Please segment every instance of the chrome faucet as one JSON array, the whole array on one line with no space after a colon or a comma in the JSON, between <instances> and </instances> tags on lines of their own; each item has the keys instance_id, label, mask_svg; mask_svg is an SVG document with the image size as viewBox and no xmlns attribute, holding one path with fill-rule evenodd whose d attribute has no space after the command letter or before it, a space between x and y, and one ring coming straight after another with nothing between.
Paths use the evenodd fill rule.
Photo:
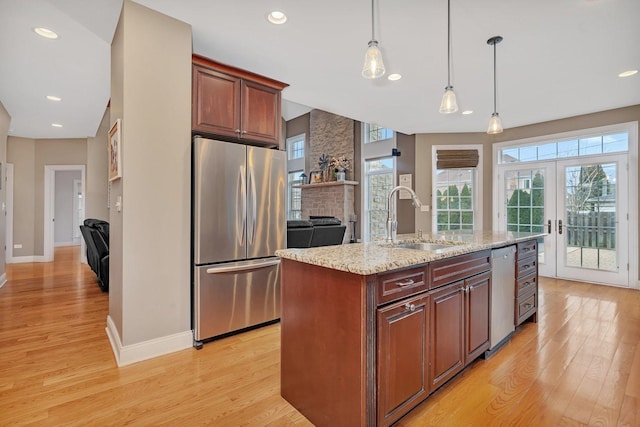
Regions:
<instances>
[{"instance_id":1,"label":"chrome faucet","mask_svg":"<svg viewBox=\"0 0 640 427\"><path fill-rule=\"evenodd\" d=\"M393 188L390 192L388 198L388 212L386 228L386 238L387 242L395 242L397 233L397 222L396 215L395 196L394 198L395 193L401 190L405 190L409 192L411 196L413 206L417 208L421 208L421 203L414 191L410 188L405 186L400 185Z\"/></svg>"}]
</instances>

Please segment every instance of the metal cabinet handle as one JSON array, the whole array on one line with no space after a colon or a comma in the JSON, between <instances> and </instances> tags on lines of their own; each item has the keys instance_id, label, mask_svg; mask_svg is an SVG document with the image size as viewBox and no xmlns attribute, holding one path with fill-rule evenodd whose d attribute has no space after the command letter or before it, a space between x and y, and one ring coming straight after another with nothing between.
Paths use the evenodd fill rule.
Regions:
<instances>
[{"instance_id":1,"label":"metal cabinet handle","mask_svg":"<svg viewBox=\"0 0 640 427\"><path fill-rule=\"evenodd\" d=\"M552 223L550 219L548 221L548 234L551 234L552 230L551 231L552 226Z\"/></svg>"},{"instance_id":2,"label":"metal cabinet handle","mask_svg":"<svg viewBox=\"0 0 640 427\"><path fill-rule=\"evenodd\" d=\"M412 312L415 311L416 308L414 304L406 303L405 306L406 309Z\"/></svg>"},{"instance_id":3,"label":"metal cabinet handle","mask_svg":"<svg viewBox=\"0 0 640 427\"><path fill-rule=\"evenodd\" d=\"M246 134L247 132L248 131L245 130L241 131L241 134Z\"/></svg>"},{"instance_id":4,"label":"metal cabinet handle","mask_svg":"<svg viewBox=\"0 0 640 427\"><path fill-rule=\"evenodd\" d=\"M412 285L415 283L414 280L410 279L408 279L402 282L396 282L396 286L400 287L404 287Z\"/></svg>"},{"instance_id":5,"label":"metal cabinet handle","mask_svg":"<svg viewBox=\"0 0 640 427\"><path fill-rule=\"evenodd\" d=\"M529 303L525 303L524 305L525 309L528 309L533 307L533 305Z\"/></svg>"},{"instance_id":6,"label":"metal cabinet handle","mask_svg":"<svg viewBox=\"0 0 640 427\"><path fill-rule=\"evenodd\" d=\"M240 132L241 134L241 130L239 129L235 129L234 132L239 134Z\"/></svg>"},{"instance_id":7,"label":"metal cabinet handle","mask_svg":"<svg viewBox=\"0 0 640 427\"><path fill-rule=\"evenodd\" d=\"M558 234L562 234L562 220L559 220L558 223Z\"/></svg>"}]
</instances>

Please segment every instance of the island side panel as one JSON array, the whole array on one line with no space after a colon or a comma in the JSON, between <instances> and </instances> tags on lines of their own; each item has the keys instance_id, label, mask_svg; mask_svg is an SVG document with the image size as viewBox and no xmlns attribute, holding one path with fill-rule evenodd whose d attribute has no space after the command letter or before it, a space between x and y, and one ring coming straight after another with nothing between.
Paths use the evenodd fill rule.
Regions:
<instances>
[{"instance_id":1,"label":"island side panel","mask_svg":"<svg viewBox=\"0 0 640 427\"><path fill-rule=\"evenodd\" d=\"M281 285L282 308L281 319L281 395L313 423L317 426L366 426L366 420L366 352L366 277L282 258Z\"/></svg>"}]
</instances>

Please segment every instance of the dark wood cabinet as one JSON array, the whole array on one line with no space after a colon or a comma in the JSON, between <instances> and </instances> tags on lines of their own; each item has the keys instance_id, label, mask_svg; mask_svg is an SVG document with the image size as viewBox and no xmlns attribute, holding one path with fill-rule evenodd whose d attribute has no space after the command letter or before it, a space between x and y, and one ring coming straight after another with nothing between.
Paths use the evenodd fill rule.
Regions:
<instances>
[{"instance_id":1,"label":"dark wood cabinet","mask_svg":"<svg viewBox=\"0 0 640 427\"><path fill-rule=\"evenodd\" d=\"M489 271L465 280L466 299L465 304L465 365L474 360L490 348L490 318L491 274Z\"/></svg>"},{"instance_id":2,"label":"dark wood cabinet","mask_svg":"<svg viewBox=\"0 0 640 427\"><path fill-rule=\"evenodd\" d=\"M431 299L431 325L430 348L430 371L429 376L430 390L434 390L458 373L464 366L464 309L465 305L464 290L464 279L430 293Z\"/></svg>"},{"instance_id":3,"label":"dark wood cabinet","mask_svg":"<svg viewBox=\"0 0 640 427\"><path fill-rule=\"evenodd\" d=\"M429 329L429 296L425 293L409 298L377 310L378 349L377 354L377 388L378 392L377 415L379 426L387 426L393 423L428 396L429 390L428 367Z\"/></svg>"},{"instance_id":4,"label":"dark wood cabinet","mask_svg":"<svg viewBox=\"0 0 640 427\"><path fill-rule=\"evenodd\" d=\"M225 140L249 142L264 146L277 147L281 146L281 90L288 85L283 83L239 69L216 62L194 54L193 59L192 90L192 131L207 136L220 137Z\"/></svg>"},{"instance_id":5,"label":"dark wood cabinet","mask_svg":"<svg viewBox=\"0 0 640 427\"><path fill-rule=\"evenodd\" d=\"M431 354L429 383L433 391L454 376L488 349L490 344L490 312L491 278L490 251L483 251L431 263L432 288L434 279L438 284L444 282L447 276L457 281L431 291L431 332L430 346Z\"/></svg>"},{"instance_id":6,"label":"dark wood cabinet","mask_svg":"<svg viewBox=\"0 0 640 427\"><path fill-rule=\"evenodd\" d=\"M516 327L529 319L534 322L537 322L538 293L538 257L537 253L538 245L538 241L534 239L517 244L516 279L514 319Z\"/></svg>"}]
</instances>

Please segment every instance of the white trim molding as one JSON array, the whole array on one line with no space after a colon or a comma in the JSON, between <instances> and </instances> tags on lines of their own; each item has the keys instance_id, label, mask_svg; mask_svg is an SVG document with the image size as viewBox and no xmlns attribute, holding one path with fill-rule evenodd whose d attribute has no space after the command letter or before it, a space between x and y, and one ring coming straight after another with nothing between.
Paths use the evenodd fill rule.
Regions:
<instances>
[{"instance_id":1,"label":"white trim molding","mask_svg":"<svg viewBox=\"0 0 640 427\"><path fill-rule=\"evenodd\" d=\"M8 259L7 259L6 263L8 264L23 263L44 262L48 262L48 260L43 256L18 256L16 257L12 257Z\"/></svg>"},{"instance_id":2,"label":"white trim molding","mask_svg":"<svg viewBox=\"0 0 640 427\"><path fill-rule=\"evenodd\" d=\"M6 273L2 273L4 274L0 275L0 288L2 288L7 282L7 277Z\"/></svg>"},{"instance_id":3,"label":"white trim molding","mask_svg":"<svg viewBox=\"0 0 640 427\"><path fill-rule=\"evenodd\" d=\"M193 346L193 334L191 330L134 344L124 346L122 342L116 327L110 316L107 316L107 323L106 332L112 348L116 360L116 364L120 367L189 348Z\"/></svg>"}]
</instances>

